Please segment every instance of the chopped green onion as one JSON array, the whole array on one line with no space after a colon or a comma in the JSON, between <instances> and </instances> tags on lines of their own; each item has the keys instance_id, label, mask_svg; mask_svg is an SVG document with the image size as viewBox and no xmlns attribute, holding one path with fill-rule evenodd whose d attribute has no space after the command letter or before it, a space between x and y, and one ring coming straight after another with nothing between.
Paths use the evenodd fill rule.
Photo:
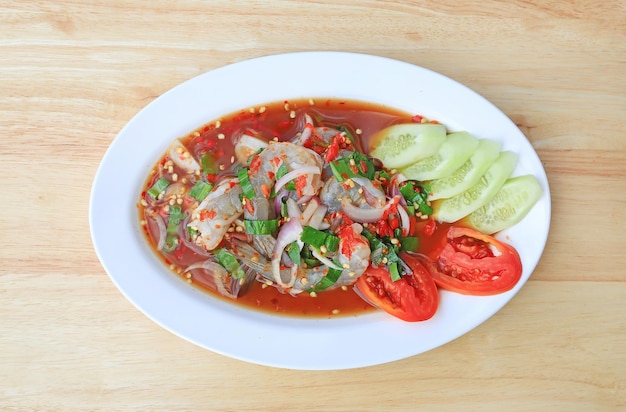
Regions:
<instances>
[{"instance_id":1,"label":"chopped green onion","mask_svg":"<svg viewBox=\"0 0 626 412\"><path fill-rule=\"evenodd\" d=\"M375 178L376 171L375 167L369 158L365 155L356 151L345 157L339 158L331 162L330 163L331 170L336 179L340 182L353 177L361 176L371 180ZM350 161L354 161L354 165L350 165Z\"/></svg>"},{"instance_id":2,"label":"chopped green onion","mask_svg":"<svg viewBox=\"0 0 626 412\"><path fill-rule=\"evenodd\" d=\"M178 237L178 228L181 222L185 216L181 209L179 205L170 206L169 213L168 221L166 231L166 240L163 249L166 252L170 252L176 249Z\"/></svg>"},{"instance_id":3,"label":"chopped green onion","mask_svg":"<svg viewBox=\"0 0 626 412\"><path fill-rule=\"evenodd\" d=\"M201 167L204 174L217 174L216 160L213 154L214 153L205 153L201 158Z\"/></svg>"},{"instance_id":4,"label":"chopped green onion","mask_svg":"<svg viewBox=\"0 0 626 412\"><path fill-rule=\"evenodd\" d=\"M402 249L406 251L417 252L419 248L419 238L417 237L400 237L398 238L402 247Z\"/></svg>"},{"instance_id":5,"label":"chopped green onion","mask_svg":"<svg viewBox=\"0 0 626 412\"><path fill-rule=\"evenodd\" d=\"M338 182L342 182L345 180L356 176L356 174L352 171L346 158L340 158L329 163L332 172L334 176Z\"/></svg>"},{"instance_id":6,"label":"chopped green onion","mask_svg":"<svg viewBox=\"0 0 626 412\"><path fill-rule=\"evenodd\" d=\"M401 279L401 275L398 268L398 262L393 262L387 267L389 267L390 277L391 275L391 280L394 282Z\"/></svg>"},{"instance_id":7,"label":"chopped green onion","mask_svg":"<svg viewBox=\"0 0 626 412\"><path fill-rule=\"evenodd\" d=\"M281 207L280 205L281 215L283 217L289 217L288 214L288 208L286 204L286 202L287 198L285 196L282 200L281 198Z\"/></svg>"},{"instance_id":8,"label":"chopped green onion","mask_svg":"<svg viewBox=\"0 0 626 412\"><path fill-rule=\"evenodd\" d=\"M352 134L345 125L341 125L337 127L338 130L346 134L345 135L354 145L355 140L354 136Z\"/></svg>"},{"instance_id":9,"label":"chopped green onion","mask_svg":"<svg viewBox=\"0 0 626 412\"><path fill-rule=\"evenodd\" d=\"M213 188L212 184L199 180L194 185L190 190L188 194L192 197L199 201L203 201Z\"/></svg>"},{"instance_id":10,"label":"chopped green onion","mask_svg":"<svg viewBox=\"0 0 626 412\"><path fill-rule=\"evenodd\" d=\"M226 249L222 248L213 253L218 261L220 265L224 267L230 274L233 278L240 279L244 278L245 273L235 256Z\"/></svg>"},{"instance_id":11,"label":"chopped green onion","mask_svg":"<svg viewBox=\"0 0 626 412\"><path fill-rule=\"evenodd\" d=\"M355 161L356 166L359 171L359 175L360 175L371 180L375 178L375 172L376 172L374 164L372 162L367 156L360 152L355 151L348 156Z\"/></svg>"},{"instance_id":12,"label":"chopped green onion","mask_svg":"<svg viewBox=\"0 0 626 412\"><path fill-rule=\"evenodd\" d=\"M316 229L310 226L304 226L303 231L301 237L302 242L306 243L318 249L319 249L323 246L327 248L327 250L332 251L336 251L339 243L339 238L336 236Z\"/></svg>"},{"instance_id":13,"label":"chopped green onion","mask_svg":"<svg viewBox=\"0 0 626 412\"><path fill-rule=\"evenodd\" d=\"M299 265L300 261L300 249L297 243L298 242L293 242L288 245L286 249L289 257L294 264Z\"/></svg>"},{"instance_id":14,"label":"chopped green onion","mask_svg":"<svg viewBox=\"0 0 626 412\"><path fill-rule=\"evenodd\" d=\"M324 244L329 252L333 252L337 251L339 244L340 240L339 237L332 235L327 235L326 239Z\"/></svg>"},{"instance_id":15,"label":"chopped green onion","mask_svg":"<svg viewBox=\"0 0 626 412\"><path fill-rule=\"evenodd\" d=\"M430 190L428 186L421 185L413 181L408 181L399 187L400 192L405 199L410 205L417 206L417 210L424 215L431 215L433 211L432 207L428 205L427 201L428 199L428 194Z\"/></svg>"},{"instance_id":16,"label":"chopped green onion","mask_svg":"<svg viewBox=\"0 0 626 412\"><path fill-rule=\"evenodd\" d=\"M320 292L327 289L336 283L340 276L343 270L340 270L332 268L328 268L328 272L327 272L326 276L322 277L321 280L310 289L308 290L311 291Z\"/></svg>"},{"instance_id":17,"label":"chopped green onion","mask_svg":"<svg viewBox=\"0 0 626 412\"><path fill-rule=\"evenodd\" d=\"M195 239L193 238L199 234L199 233L198 229L188 226L187 229L189 240Z\"/></svg>"},{"instance_id":18,"label":"chopped green onion","mask_svg":"<svg viewBox=\"0 0 626 412\"><path fill-rule=\"evenodd\" d=\"M250 199L254 199L256 195L254 189L251 184L249 178L248 172L248 168L243 168L238 171L238 176L243 193L246 198Z\"/></svg>"},{"instance_id":19,"label":"chopped green onion","mask_svg":"<svg viewBox=\"0 0 626 412\"><path fill-rule=\"evenodd\" d=\"M407 208L407 212L409 215L410 216L414 216L415 214L415 209L414 205L407 205L406 208Z\"/></svg>"},{"instance_id":20,"label":"chopped green onion","mask_svg":"<svg viewBox=\"0 0 626 412\"><path fill-rule=\"evenodd\" d=\"M292 191L296 190L295 182L294 181L290 181L284 186L286 190Z\"/></svg>"},{"instance_id":21,"label":"chopped green onion","mask_svg":"<svg viewBox=\"0 0 626 412\"><path fill-rule=\"evenodd\" d=\"M269 235L274 233L278 228L278 219L274 219L272 220L245 220L243 221L246 233L254 235Z\"/></svg>"},{"instance_id":22,"label":"chopped green onion","mask_svg":"<svg viewBox=\"0 0 626 412\"><path fill-rule=\"evenodd\" d=\"M276 173L276 180L280 179L281 178L289 172L287 167L284 162L281 162L281 164L277 170Z\"/></svg>"},{"instance_id":23,"label":"chopped green onion","mask_svg":"<svg viewBox=\"0 0 626 412\"><path fill-rule=\"evenodd\" d=\"M156 199L162 191L163 192L169 185L169 181L163 177L161 177L148 189L147 193L153 198Z\"/></svg>"}]
</instances>

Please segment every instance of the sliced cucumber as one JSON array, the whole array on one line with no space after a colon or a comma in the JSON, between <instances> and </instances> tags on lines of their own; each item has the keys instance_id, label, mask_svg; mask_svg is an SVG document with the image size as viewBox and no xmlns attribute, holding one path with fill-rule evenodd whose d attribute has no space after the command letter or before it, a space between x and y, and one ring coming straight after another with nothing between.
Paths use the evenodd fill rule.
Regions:
<instances>
[{"instance_id":1,"label":"sliced cucumber","mask_svg":"<svg viewBox=\"0 0 626 412\"><path fill-rule=\"evenodd\" d=\"M433 206L434 210L434 217L441 222L456 222L484 205L493 199L510 175L514 169L517 161L517 154L506 151L501 153L494 163L490 167L480 179L479 182L467 190L453 197L439 201Z\"/></svg>"},{"instance_id":2,"label":"sliced cucumber","mask_svg":"<svg viewBox=\"0 0 626 412\"><path fill-rule=\"evenodd\" d=\"M374 145L369 153L374 157L380 159L385 167L390 168L401 168L409 165L415 162L426 158L435 154L445 139L446 135L446 129L444 125L427 123L422 124L418 123L408 123L395 125L385 128L373 137Z\"/></svg>"},{"instance_id":3,"label":"sliced cucumber","mask_svg":"<svg viewBox=\"0 0 626 412\"><path fill-rule=\"evenodd\" d=\"M499 155L501 149L501 145L495 141L484 139L480 139L476 149L469 159L462 165L450 176L433 180L429 183L431 191L429 199L433 200L452 197L461 193L475 185Z\"/></svg>"},{"instance_id":4,"label":"sliced cucumber","mask_svg":"<svg viewBox=\"0 0 626 412\"><path fill-rule=\"evenodd\" d=\"M435 154L413 164L401 171L407 178L421 181L437 179L449 176L469 159L476 149L478 145L478 140L470 134L466 132L456 132L448 135L438 150Z\"/></svg>"},{"instance_id":5,"label":"sliced cucumber","mask_svg":"<svg viewBox=\"0 0 626 412\"><path fill-rule=\"evenodd\" d=\"M542 190L540 185L534 175L525 175L508 179L497 194L490 202L471 213L463 220L467 225L485 234L492 234L505 229L519 222L532 208L542 195Z\"/></svg>"}]
</instances>

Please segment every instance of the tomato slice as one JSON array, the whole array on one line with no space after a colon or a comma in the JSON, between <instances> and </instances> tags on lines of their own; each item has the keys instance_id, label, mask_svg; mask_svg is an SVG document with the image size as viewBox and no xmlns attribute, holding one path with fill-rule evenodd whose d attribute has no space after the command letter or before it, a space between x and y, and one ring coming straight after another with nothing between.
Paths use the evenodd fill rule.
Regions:
<instances>
[{"instance_id":1,"label":"tomato slice","mask_svg":"<svg viewBox=\"0 0 626 412\"><path fill-rule=\"evenodd\" d=\"M513 288L521 278L522 266L520 258L516 250L511 246L499 241L491 236L483 234L473 229L453 226L449 228L439 245L429 252L427 257L421 260L431 274L437 286L447 290L469 295L492 295L505 292Z\"/></svg>"},{"instance_id":2,"label":"tomato slice","mask_svg":"<svg viewBox=\"0 0 626 412\"><path fill-rule=\"evenodd\" d=\"M414 273L410 275L403 275L400 280L392 281L389 271L384 267L371 266L359 278L355 284L355 287L363 298L374 306L387 312L405 321L412 322L423 321L431 318L437 310L439 301L437 288L430 274L417 258L407 253L402 253L401 257Z\"/></svg>"}]
</instances>

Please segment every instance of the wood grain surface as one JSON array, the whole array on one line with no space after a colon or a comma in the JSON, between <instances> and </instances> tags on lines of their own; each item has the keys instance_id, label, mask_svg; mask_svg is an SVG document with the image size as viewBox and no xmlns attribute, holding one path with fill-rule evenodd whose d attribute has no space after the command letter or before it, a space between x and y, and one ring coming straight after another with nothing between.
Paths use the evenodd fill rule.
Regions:
<instances>
[{"instance_id":1,"label":"wood grain surface","mask_svg":"<svg viewBox=\"0 0 626 412\"><path fill-rule=\"evenodd\" d=\"M626 2L622 1L401 1L347 0L331 1L70 1L3 1L0 5L0 151L2 202L0 213L0 409L5 411L132 410L160 411L189 410L459 411L508 410L618 411L626 409L626 267L624 224L626 214ZM160 328L126 301L107 276L95 254L89 234L88 207L91 184L102 156L120 129L146 104L186 79L226 64L269 54L308 50L331 50L361 52L394 58L435 70L465 84L491 100L519 126L542 157L551 187L553 212L550 236L543 258L526 286L501 312L471 332L442 347L405 360L359 370L308 372L277 369L244 363L196 347Z\"/></svg>"}]
</instances>

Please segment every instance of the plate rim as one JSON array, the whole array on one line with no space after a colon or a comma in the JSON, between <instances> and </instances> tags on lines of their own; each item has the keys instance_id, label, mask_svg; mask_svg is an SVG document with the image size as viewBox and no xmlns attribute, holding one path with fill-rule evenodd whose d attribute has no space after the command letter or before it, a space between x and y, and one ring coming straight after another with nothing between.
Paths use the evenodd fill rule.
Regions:
<instances>
[{"instance_id":1,"label":"plate rim","mask_svg":"<svg viewBox=\"0 0 626 412\"><path fill-rule=\"evenodd\" d=\"M165 329L186 340L217 353L248 362L269 366L305 370L336 370L371 366L399 360L431 350L464 335L492 317L517 294L534 271L542 256L548 239L551 219L551 197L546 173L536 152L531 143L511 119L491 102L470 88L444 75L411 63L380 56L360 53L327 51L312 51L275 54L236 62L202 73L175 86L142 108L126 123L107 148L93 180L89 202L89 222L92 241L97 255L108 276L124 296L142 313ZM491 300L490 313L457 329L453 337L447 335L424 350L399 349L395 354L367 359L347 356L330 362L313 357L308 360L291 361L247 352L239 344L227 349L224 339L208 343L199 336L189 335L190 324L180 328L172 325L173 319L157 311L124 282L117 266L112 264L102 236L102 225L98 220L102 198L104 176L123 139L130 133L135 132L133 125L171 99L179 93L200 84L213 77L232 76L258 66L266 67L286 62L310 63L314 60L368 63L378 67L391 67L417 73L448 85L474 99L499 114L501 122L508 123L508 127L517 138L521 137L539 162L538 178L541 182L544 190L543 199L545 227L540 236L538 257L529 267L525 267L523 280L511 291L492 299L480 297L483 306ZM381 312L350 318L328 319L304 319L253 313L231 305L225 306L220 302L213 302L194 288L168 280L160 279L161 283L176 290L177 296L184 296L195 302L193 306L206 305L211 308L210 313L224 316L225 321L236 322L259 333L254 324L260 322L269 322L278 333L285 333L297 323L305 323L303 330L299 325L297 335L304 335L315 343L328 343L316 336L330 327L336 332L341 328L352 328L355 332L364 333L362 325L355 325L352 319L366 319L370 326L375 325L386 331L392 330L400 336L408 336L409 342L414 333L406 329L422 330L427 323L409 324L393 319ZM167 142L215 119L208 115L206 119L192 127L187 124L179 126L182 133L171 137ZM134 181L137 196L133 198L130 205L136 221L135 236L136 242L138 226L135 205L140 189ZM244 108L249 105L243 104L231 110L224 108L222 115ZM168 271L155 256L150 256L152 263ZM144 165L151 162L145 172L156 162L156 158L145 158ZM152 154L166 150L161 146L150 150ZM357 100L346 96L326 96ZM261 99L258 104L274 100ZM144 251L153 255L145 244ZM197 122L195 118L186 123ZM301 96L317 98L322 96ZM441 291L444 296L450 292ZM235 331L237 337L241 331ZM263 336L262 341L269 339Z\"/></svg>"}]
</instances>

